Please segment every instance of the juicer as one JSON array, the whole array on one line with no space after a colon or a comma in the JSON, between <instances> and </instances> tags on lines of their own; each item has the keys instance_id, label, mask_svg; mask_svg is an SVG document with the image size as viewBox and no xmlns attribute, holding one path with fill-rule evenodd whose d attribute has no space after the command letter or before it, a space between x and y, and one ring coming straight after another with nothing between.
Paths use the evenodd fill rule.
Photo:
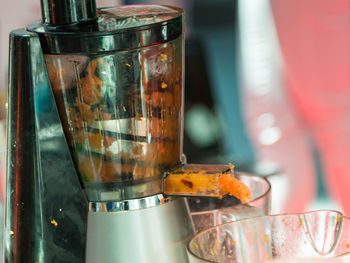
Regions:
<instances>
[{"instance_id":1,"label":"juicer","mask_svg":"<svg viewBox=\"0 0 350 263\"><path fill-rule=\"evenodd\" d=\"M8 143L5 262L153 262L187 262L185 246L193 232L184 198L164 197L164 173L182 162L183 113L183 12L179 8L159 5L131 6L97 9L94 0L41 0L43 20L30 23L26 29L13 30L10 35L9 85L8 110Z\"/></svg>"}]
</instances>

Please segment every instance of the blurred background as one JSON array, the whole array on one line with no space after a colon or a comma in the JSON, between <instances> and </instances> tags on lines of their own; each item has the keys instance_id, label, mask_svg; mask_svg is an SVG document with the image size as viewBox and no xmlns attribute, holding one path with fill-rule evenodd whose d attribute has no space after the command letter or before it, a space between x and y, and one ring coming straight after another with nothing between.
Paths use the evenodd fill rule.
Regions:
<instances>
[{"instance_id":1,"label":"blurred background","mask_svg":"<svg viewBox=\"0 0 350 263\"><path fill-rule=\"evenodd\" d=\"M183 7L186 15L185 100L185 134L184 149L189 163L234 163L237 169L257 173L271 179L273 195L272 212L296 212L313 209L339 209L350 215L350 202L345 202L349 199L350 173L349 159L350 155L350 0L344 0L177 0L159 1L143 0L97 0L98 7L113 6L124 4L146 4L157 3ZM8 34L13 29L21 27L41 17L39 0L14 0L3 2L0 12L0 118L4 121L6 114L7 67L8 59ZM1 198L4 199L5 121L0 125L1 169Z\"/></svg>"}]
</instances>

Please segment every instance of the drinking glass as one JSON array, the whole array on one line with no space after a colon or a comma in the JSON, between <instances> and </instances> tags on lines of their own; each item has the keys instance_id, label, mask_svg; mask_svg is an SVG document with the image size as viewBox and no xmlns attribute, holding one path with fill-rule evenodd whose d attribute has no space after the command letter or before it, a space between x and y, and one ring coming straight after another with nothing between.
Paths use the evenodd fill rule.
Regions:
<instances>
[{"instance_id":1,"label":"drinking glass","mask_svg":"<svg viewBox=\"0 0 350 263\"><path fill-rule=\"evenodd\" d=\"M241 172L235 172L236 178L248 186L252 194L252 200L246 204L242 204L238 199L232 196L226 196L221 199L215 198L187 198L187 201L189 208L193 225L194 231L198 232L204 229L224 223L244 218L270 214L269 213L270 210L271 188L269 181L262 177L252 174Z\"/></svg>"},{"instance_id":2,"label":"drinking glass","mask_svg":"<svg viewBox=\"0 0 350 263\"><path fill-rule=\"evenodd\" d=\"M273 260L279 260L279 262L290 262L287 260L318 258L330 258L339 257L343 260L350 257L345 254L350 252L350 218L343 216L340 212L328 210L316 211L306 213L273 215L250 218L224 224L207 229L195 235L188 244L189 263L208 262L226 263L231 262L241 263L245 262L254 263L267 262Z\"/></svg>"}]
</instances>

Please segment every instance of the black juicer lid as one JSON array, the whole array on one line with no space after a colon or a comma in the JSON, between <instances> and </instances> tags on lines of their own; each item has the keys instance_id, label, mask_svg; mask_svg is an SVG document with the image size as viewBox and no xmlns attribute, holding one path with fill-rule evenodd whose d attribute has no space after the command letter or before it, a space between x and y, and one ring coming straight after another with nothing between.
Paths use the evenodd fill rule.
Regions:
<instances>
[{"instance_id":1,"label":"black juicer lid","mask_svg":"<svg viewBox=\"0 0 350 263\"><path fill-rule=\"evenodd\" d=\"M28 30L39 34L43 51L46 54L67 54L72 53L76 54L87 53L94 53L118 51L143 47L166 42L173 40L181 36L183 29L182 18L183 14L183 10L176 7L157 5L132 5L110 8L102 8L97 10L97 20L86 23L81 26L74 24L55 26L37 21L28 25Z\"/></svg>"}]
</instances>

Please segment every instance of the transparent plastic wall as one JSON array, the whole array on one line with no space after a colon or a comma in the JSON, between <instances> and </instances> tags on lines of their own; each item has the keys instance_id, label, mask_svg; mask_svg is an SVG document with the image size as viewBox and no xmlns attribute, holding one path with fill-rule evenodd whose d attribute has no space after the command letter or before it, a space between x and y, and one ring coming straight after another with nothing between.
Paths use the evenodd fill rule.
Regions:
<instances>
[{"instance_id":1,"label":"transparent plastic wall","mask_svg":"<svg viewBox=\"0 0 350 263\"><path fill-rule=\"evenodd\" d=\"M136 49L125 50L113 53L74 55L45 55L46 62L52 87L62 121L63 126L75 165L84 185L91 183L132 183L140 182L144 179L161 177L164 172L178 164L182 155L182 126L183 90L182 57L183 39L180 37L174 40L164 43Z\"/></svg>"}]
</instances>

